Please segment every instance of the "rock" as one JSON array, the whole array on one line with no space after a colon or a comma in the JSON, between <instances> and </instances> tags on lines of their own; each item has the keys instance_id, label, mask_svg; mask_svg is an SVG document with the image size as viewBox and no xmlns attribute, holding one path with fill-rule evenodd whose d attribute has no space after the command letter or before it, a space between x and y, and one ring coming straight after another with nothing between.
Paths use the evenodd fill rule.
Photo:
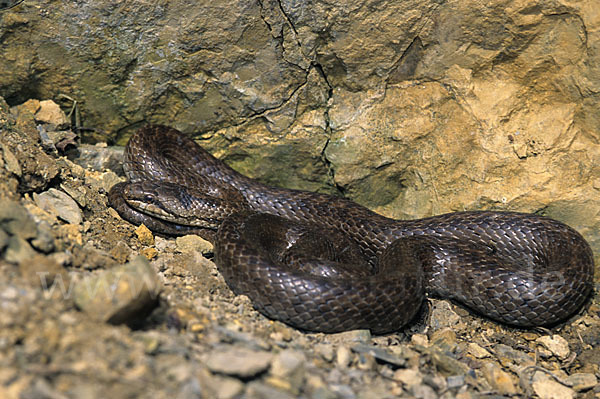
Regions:
<instances>
[{"instance_id":1,"label":"rock","mask_svg":"<svg viewBox=\"0 0 600 399\"><path fill-rule=\"evenodd\" d=\"M208 387L211 391L215 392L217 399L233 399L239 396L244 390L244 384L236 378L232 378L224 376L215 376L211 378L210 386Z\"/></svg>"},{"instance_id":2,"label":"rock","mask_svg":"<svg viewBox=\"0 0 600 399\"><path fill-rule=\"evenodd\" d=\"M32 246L38 250L43 252L48 253L52 252L55 248L55 241L51 225L47 221L43 220L37 224L37 233L35 238L31 242Z\"/></svg>"},{"instance_id":3,"label":"rock","mask_svg":"<svg viewBox=\"0 0 600 399\"><path fill-rule=\"evenodd\" d=\"M36 253L27 241L17 236L13 236L8 239L8 243L4 254L4 258L7 262L14 263L20 263L32 258Z\"/></svg>"},{"instance_id":4,"label":"rock","mask_svg":"<svg viewBox=\"0 0 600 399\"><path fill-rule=\"evenodd\" d=\"M359 353L364 353L369 354L378 360L387 363L391 364L395 366L404 366L406 363L406 359L391 353L385 349L374 346L361 344L358 344L351 347L352 351Z\"/></svg>"},{"instance_id":5,"label":"rock","mask_svg":"<svg viewBox=\"0 0 600 399\"><path fill-rule=\"evenodd\" d=\"M150 246L154 245L154 236L150 230L143 224L142 224L136 228L135 232L141 244L146 246Z\"/></svg>"},{"instance_id":6,"label":"rock","mask_svg":"<svg viewBox=\"0 0 600 399\"><path fill-rule=\"evenodd\" d=\"M468 345L468 352L474 356L476 358L480 359L488 357L491 357L491 353L487 350L476 343L472 342L471 341Z\"/></svg>"},{"instance_id":7,"label":"rock","mask_svg":"<svg viewBox=\"0 0 600 399\"><path fill-rule=\"evenodd\" d=\"M57 104L50 100L39 101L39 108L35 114L35 121L42 123L51 124L58 128L65 128L69 126L70 122L64 113Z\"/></svg>"},{"instance_id":8,"label":"rock","mask_svg":"<svg viewBox=\"0 0 600 399\"><path fill-rule=\"evenodd\" d=\"M335 352L334 349L333 345L329 344L317 344L314 348L315 352L319 354L325 361L330 362L333 360Z\"/></svg>"},{"instance_id":9,"label":"rock","mask_svg":"<svg viewBox=\"0 0 600 399\"><path fill-rule=\"evenodd\" d=\"M72 198L62 191L52 188L47 191L39 194L34 194L34 200L38 206L48 212L57 216L68 223L77 225L82 222L82 216L80 208Z\"/></svg>"},{"instance_id":10,"label":"rock","mask_svg":"<svg viewBox=\"0 0 600 399\"><path fill-rule=\"evenodd\" d=\"M513 395L517 393L516 387L515 386L510 375L504 371L495 363L488 362L483 365L482 370L484 377L494 390L496 390L502 395Z\"/></svg>"},{"instance_id":11,"label":"rock","mask_svg":"<svg viewBox=\"0 0 600 399\"><path fill-rule=\"evenodd\" d=\"M458 375L454 376L451 376L447 377L447 387L448 389L452 389L459 388L465 385L465 376L463 375Z\"/></svg>"},{"instance_id":12,"label":"rock","mask_svg":"<svg viewBox=\"0 0 600 399\"><path fill-rule=\"evenodd\" d=\"M416 369L399 369L394 372L393 378L401 382L407 386L411 386L421 384L423 380L423 377L420 372Z\"/></svg>"},{"instance_id":13,"label":"rock","mask_svg":"<svg viewBox=\"0 0 600 399\"><path fill-rule=\"evenodd\" d=\"M305 368L306 358L303 352L292 350L283 350L275 356L271 364L270 373L274 376L286 381L290 386L288 390L297 395L304 381Z\"/></svg>"},{"instance_id":14,"label":"rock","mask_svg":"<svg viewBox=\"0 0 600 399\"><path fill-rule=\"evenodd\" d=\"M176 240L177 250L181 252L199 252L203 254L212 253L213 249L213 245L208 241L196 235L185 235L187 236L177 237Z\"/></svg>"},{"instance_id":15,"label":"rock","mask_svg":"<svg viewBox=\"0 0 600 399\"><path fill-rule=\"evenodd\" d=\"M0 228L10 235L16 236L25 240L36 237L37 233L37 226L27 210L21 205L15 202L5 199L0 199Z\"/></svg>"},{"instance_id":16,"label":"rock","mask_svg":"<svg viewBox=\"0 0 600 399\"><path fill-rule=\"evenodd\" d=\"M559 383L544 373L539 371L536 371L533 377L532 387L535 393L542 399L571 399L575 397L575 392L571 389Z\"/></svg>"},{"instance_id":17,"label":"rock","mask_svg":"<svg viewBox=\"0 0 600 399\"><path fill-rule=\"evenodd\" d=\"M124 151L123 147L110 146L112 147L85 144L81 144L78 148L78 153L76 157L70 157L72 161L85 168L100 172L110 170L120 176L124 176L124 172L122 168L122 163Z\"/></svg>"},{"instance_id":18,"label":"rock","mask_svg":"<svg viewBox=\"0 0 600 399\"><path fill-rule=\"evenodd\" d=\"M364 343L368 343L371 339L371 334L370 330L363 329L361 330L355 330L347 331L339 333L331 334L327 337L329 342L336 343L349 343L353 342Z\"/></svg>"},{"instance_id":19,"label":"rock","mask_svg":"<svg viewBox=\"0 0 600 399\"><path fill-rule=\"evenodd\" d=\"M252 377L265 371L269 368L273 355L264 351L258 351L240 347L233 346L231 347L222 347L214 350L207 356L206 365L210 371L244 378Z\"/></svg>"},{"instance_id":20,"label":"rock","mask_svg":"<svg viewBox=\"0 0 600 399\"><path fill-rule=\"evenodd\" d=\"M349 366L352 361L352 354L349 348L345 346L339 346L336 352L336 364L338 367L345 368Z\"/></svg>"},{"instance_id":21,"label":"rock","mask_svg":"<svg viewBox=\"0 0 600 399\"><path fill-rule=\"evenodd\" d=\"M434 329L455 328L457 324L461 321L461 317L453 310L450 304L446 301L436 301L432 308L430 317L431 319L430 323Z\"/></svg>"},{"instance_id":22,"label":"rock","mask_svg":"<svg viewBox=\"0 0 600 399\"><path fill-rule=\"evenodd\" d=\"M126 265L119 267L90 276L76 284L73 291L73 296L76 306L94 319L114 324L133 322L141 315L155 305L160 288L160 286L153 268L144 257L138 256Z\"/></svg>"},{"instance_id":23,"label":"rock","mask_svg":"<svg viewBox=\"0 0 600 399\"><path fill-rule=\"evenodd\" d=\"M4 165L7 171L19 177L22 175L22 170L19 164L18 160L9 147L2 143L0 143L0 147L2 150L3 155Z\"/></svg>"},{"instance_id":24,"label":"rock","mask_svg":"<svg viewBox=\"0 0 600 399\"><path fill-rule=\"evenodd\" d=\"M588 390L597 386L598 381L595 375L591 373L575 373L568 376L565 380L565 382L569 383L571 387L575 390L579 392Z\"/></svg>"},{"instance_id":25,"label":"rock","mask_svg":"<svg viewBox=\"0 0 600 399\"><path fill-rule=\"evenodd\" d=\"M559 335L555 334L551 336L544 336L537 338L536 342L540 344L547 349L560 360L564 360L568 358L571 352L568 343L564 338Z\"/></svg>"},{"instance_id":26,"label":"rock","mask_svg":"<svg viewBox=\"0 0 600 399\"><path fill-rule=\"evenodd\" d=\"M246 391L246 397L249 399L293 399L297 396L282 391L269 386L258 381L254 381L249 383Z\"/></svg>"}]
</instances>

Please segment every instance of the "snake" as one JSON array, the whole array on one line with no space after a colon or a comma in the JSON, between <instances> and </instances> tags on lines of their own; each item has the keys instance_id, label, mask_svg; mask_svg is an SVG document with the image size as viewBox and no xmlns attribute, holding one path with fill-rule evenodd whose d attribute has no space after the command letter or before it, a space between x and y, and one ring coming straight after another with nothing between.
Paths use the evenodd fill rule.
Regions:
<instances>
[{"instance_id":1,"label":"snake","mask_svg":"<svg viewBox=\"0 0 600 399\"><path fill-rule=\"evenodd\" d=\"M507 211L461 211L411 220L390 219L341 196L269 186L242 174L210 154L184 133L163 125L146 125L132 135L125 148L123 166L127 180L113 186L108 193L109 204L125 219L135 224L144 224L157 234L172 235L198 234L214 243L214 260L226 283L236 295L246 295L261 314L301 330L330 333L367 328L374 334L392 333L406 327L419 313L427 297L438 297L458 303L476 313L500 323L519 328L556 325L565 322L582 308L593 291L594 260L590 246L577 231L563 223L542 215Z\"/></svg>"}]
</instances>

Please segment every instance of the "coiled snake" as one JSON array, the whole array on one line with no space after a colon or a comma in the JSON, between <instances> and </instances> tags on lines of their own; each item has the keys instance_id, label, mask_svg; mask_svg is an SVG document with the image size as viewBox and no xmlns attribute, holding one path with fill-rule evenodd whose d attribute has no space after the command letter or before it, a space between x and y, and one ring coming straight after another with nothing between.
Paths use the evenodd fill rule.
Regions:
<instances>
[{"instance_id":1,"label":"coiled snake","mask_svg":"<svg viewBox=\"0 0 600 399\"><path fill-rule=\"evenodd\" d=\"M510 212L459 212L416 220L393 220L377 214L347 199L321 194L267 186L238 173L206 152L192 140L174 129L162 126L149 126L139 130L128 142L123 165L129 182L116 184L109 193L110 203L125 219L145 225L156 232L174 235L197 233L215 242L215 262L234 293L247 295L258 310L267 316L308 331L332 332L363 328L379 333L395 331L410 321L421 306L425 293L457 301L490 318L511 325L525 327L555 324L566 319L579 309L592 292L594 267L591 249L579 233L562 223L542 216Z\"/></svg>"}]
</instances>

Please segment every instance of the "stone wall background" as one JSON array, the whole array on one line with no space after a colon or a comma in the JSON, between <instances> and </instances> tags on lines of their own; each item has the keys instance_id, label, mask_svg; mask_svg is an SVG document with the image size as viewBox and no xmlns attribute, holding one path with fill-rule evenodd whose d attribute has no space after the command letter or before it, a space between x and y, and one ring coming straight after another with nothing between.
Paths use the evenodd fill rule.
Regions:
<instances>
[{"instance_id":1,"label":"stone wall background","mask_svg":"<svg viewBox=\"0 0 600 399\"><path fill-rule=\"evenodd\" d=\"M208 149L244 173L277 185L342 194L391 217L412 218L465 209L506 209L543 213L568 223L583 233L599 255L600 120L600 14L594 0L570 1L496 1L491 6L474 1L366 1L351 5L333 0L307 1L176 1L117 0L75 1L29 0L0 14L0 94L12 107L31 98L57 99L61 93L78 100L85 127L96 129L83 139L125 143L129 134L144 123L164 123L195 135Z\"/></svg>"}]
</instances>

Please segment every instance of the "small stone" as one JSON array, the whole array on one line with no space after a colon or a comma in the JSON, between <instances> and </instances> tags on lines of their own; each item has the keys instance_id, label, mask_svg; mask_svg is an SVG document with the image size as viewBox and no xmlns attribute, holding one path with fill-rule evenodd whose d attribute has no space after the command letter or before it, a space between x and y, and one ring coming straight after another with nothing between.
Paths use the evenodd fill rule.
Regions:
<instances>
[{"instance_id":1,"label":"small stone","mask_svg":"<svg viewBox=\"0 0 600 399\"><path fill-rule=\"evenodd\" d=\"M227 347L213 350L208 356L206 363L207 366L212 372L225 374L245 378L252 377L267 370L274 355L264 351L258 351L240 347Z\"/></svg>"},{"instance_id":2,"label":"small stone","mask_svg":"<svg viewBox=\"0 0 600 399\"><path fill-rule=\"evenodd\" d=\"M35 119L37 122L55 125L58 128L64 128L68 127L70 123L66 116L57 103L51 100L45 100L39 102L39 108L35 114Z\"/></svg>"},{"instance_id":3,"label":"small stone","mask_svg":"<svg viewBox=\"0 0 600 399\"><path fill-rule=\"evenodd\" d=\"M0 143L0 148L2 149L4 162L5 164L5 169L9 172L19 177L22 175L22 170L20 165L16 157L9 148L9 147L2 143Z\"/></svg>"},{"instance_id":4,"label":"small stone","mask_svg":"<svg viewBox=\"0 0 600 399\"><path fill-rule=\"evenodd\" d=\"M430 320L430 324L434 330L445 328L454 328L461 320L460 316L454 311L449 303L445 301L436 301L432 308Z\"/></svg>"},{"instance_id":5,"label":"small stone","mask_svg":"<svg viewBox=\"0 0 600 399\"><path fill-rule=\"evenodd\" d=\"M502 364L505 364L505 362L511 362L515 363L521 367L525 367L527 366L534 365L536 362L534 358L521 351L516 350L508 345L502 344L498 344L494 346L494 351L496 355Z\"/></svg>"},{"instance_id":6,"label":"small stone","mask_svg":"<svg viewBox=\"0 0 600 399\"><path fill-rule=\"evenodd\" d=\"M426 334L420 334L416 333L418 334L413 334L411 337L411 342L416 345L424 346L425 347L429 346L429 340Z\"/></svg>"},{"instance_id":7,"label":"small stone","mask_svg":"<svg viewBox=\"0 0 600 399\"><path fill-rule=\"evenodd\" d=\"M438 396L433 389L429 386L424 384L419 384L421 385L415 385L410 388L411 393L417 398L424 399L436 399L439 397Z\"/></svg>"},{"instance_id":8,"label":"small stone","mask_svg":"<svg viewBox=\"0 0 600 399\"><path fill-rule=\"evenodd\" d=\"M131 248L123 241L119 241L110 251L109 253L117 262L121 263L125 263L131 254L132 252Z\"/></svg>"},{"instance_id":9,"label":"small stone","mask_svg":"<svg viewBox=\"0 0 600 399\"><path fill-rule=\"evenodd\" d=\"M345 368L349 366L352 360L352 354L349 348L345 346L341 346L337 349L336 356L336 363L339 367L344 368Z\"/></svg>"},{"instance_id":10,"label":"small stone","mask_svg":"<svg viewBox=\"0 0 600 399\"><path fill-rule=\"evenodd\" d=\"M486 358L491 356L491 353L486 349L477 344L477 343L472 342L470 343L469 343L467 348L469 353L474 356L474 357L479 359Z\"/></svg>"},{"instance_id":11,"label":"small stone","mask_svg":"<svg viewBox=\"0 0 600 399\"><path fill-rule=\"evenodd\" d=\"M493 388L503 395L511 395L516 394L517 391L510 375L501 369L498 365L494 363L488 362L482 368L483 376Z\"/></svg>"},{"instance_id":12,"label":"small stone","mask_svg":"<svg viewBox=\"0 0 600 399\"><path fill-rule=\"evenodd\" d=\"M367 353L371 355L376 359L381 361L387 363L397 366L404 366L406 362L405 357L400 357L396 355L391 353L385 349L370 345L359 344L352 346L352 350L357 353Z\"/></svg>"},{"instance_id":13,"label":"small stone","mask_svg":"<svg viewBox=\"0 0 600 399\"><path fill-rule=\"evenodd\" d=\"M330 362L333 360L335 351L334 350L333 345L324 343L320 343L320 344L315 345L314 349L316 353L318 353L325 361Z\"/></svg>"},{"instance_id":14,"label":"small stone","mask_svg":"<svg viewBox=\"0 0 600 399\"><path fill-rule=\"evenodd\" d=\"M26 240L36 237L37 233L37 228L33 219L25 207L16 202L5 199L1 199L0 202L0 228L10 235L16 236Z\"/></svg>"},{"instance_id":15,"label":"small stone","mask_svg":"<svg viewBox=\"0 0 600 399\"><path fill-rule=\"evenodd\" d=\"M295 394L299 393L302 384L304 379L304 368L306 361L305 353L295 350L283 350L275 356L271 364L270 374L286 381L290 384L290 391Z\"/></svg>"},{"instance_id":16,"label":"small stone","mask_svg":"<svg viewBox=\"0 0 600 399\"><path fill-rule=\"evenodd\" d=\"M68 223L77 225L82 222L82 216L80 208L72 198L62 191L52 188L47 191L39 194L34 193L34 200L39 207L67 222Z\"/></svg>"},{"instance_id":17,"label":"small stone","mask_svg":"<svg viewBox=\"0 0 600 399\"><path fill-rule=\"evenodd\" d=\"M213 245L208 241L196 235L185 235L187 236L177 237L176 240L177 250L181 252L199 252L203 254L212 253L213 251Z\"/></svg>"},{"instance_id":18,"label":"small stone","mask_svg":"<svg viewBox=\"0 0 600 399\"><path fill-rule=\"evenodd\" d=\"M237 397L243 392L244 388L244 384L240 381L238 379L225 376L214 376L212 379L211 390L215 392L217 399L232 399Z\"/></svg>"},{"instance_id":19,"label":"small stone","mask_svg":"<svg viewBox=\"0 0 600 399\"><path fill-rule=\"evenodd\" d=\"M35 238L31 241L32 246L37 249L45 253L49 253L53 251L55 247L55 241L51 225L47 221L43 220L37 224L37 234Z\"/></svg>"},{"instance_id":20,"label":"small stone","mask_svg":"<svg viewBox=\"0 0 600 399\"><path fill-rule=\"evenodd\" d=\"M360 330L352 330L339 333L332 334L327 337L329 342L342 344L350 342L367 343L371 341L371 334L370 330L366 329L362 329Z\"/></svg>"},{"instance_id":21,"label":"small stone","mask_svg":"<svg viewBox=\"0 0 600 399\"><path fill-rule=\"evenodd\" d=\"M375 370L377 367L377 363L376 359L372 354L368 353L359 353L357 364L358 368L362 370Z\"/></svg>"},{"instance_id":22,"label":"small stone","mask_svg":"<svg viewBox=\"0 0 600 399\"><path fill-rule=\"evenodd\" d=\"M138 256L126 265L120 267L116 267L85 279L74 286L74 300L77 307L95 319L113 324L119 324L134 320L139 314L155 305L160 288L155 271L144 257Z\"/></svg>"},{"instance_id":23,"label":"small stone","mask_svg":"<svg viewBox=\"0 0 600 399\"><path fill-rule=\"evenodd\" d=\"M423 377L419 370L413 369L399 369L394 372L393 379L402 382L406 386L410 386L414 385L421 384L423 380Z\"/></svg>"},{"instance_id":24,"label":"small stone","mask_svg":"<svg viewBox=\"0 0 600 399\"><path fill-rule=\"evenodd\" d=\"M598 381L595 375L591 373L574 373L566 378L565 381L570 384L573 389L577 391L585 391L592 388L597 387Z\"/></svg>"},{"instance_id":25,"label":"small stone","mask_svg":"<svg viewBox=\"0 0 600 399\"><path fill-rule=\"evenodd\" d=\"M542 399L572 399L575 395L575 391L559 383L544 373L537 370L533 378L532 388L537 395Z\"/></svg>"},{"instance_id":26,"label":"small stone","mask_svg":"<svg viewBox=\"0 0 600 399\"><path fill-rule=\"evenodd\" d=\"M463 375L454 375L456 376L451 376L447 377L446 381L447 383L447 388L450 389L459 388L465 385L465 376Z\"/></svg>"},{"instance_id":27,"label":"small stone","mask_svg":"<svg viewBox=\"0 0 600 399\"><path fill-rule=\"evenodd\" d=\"M151 231L143 224L142 224L136 228L135 232L137 236L139 241L142 245L149 246L153 246L154 244L154 237Z\"/></svg>"},{"instance_id":28,"label":"small stone","mask_svg":"<svg viewBox=\"0 0 600 399\"><path fill-rule=\"evenodd\" d=\"M563 360L567 359L571 352L568 343L566 339L559 335L555 334L551 336L544 336L537 338L536 342L540 344L554 354L558 359Z\"/></svg>"},{"instance_id":29,"label":"small stone","mask_svg":"<svg viewBox=\"0 0 600 399\"><path fill-rule=\"evenodd\" d=\"M148 247L150 248L145 248L140 251L141 255L142 255L148 259L148 260L152 260L154 258L158 255L158 251L154 248L152 247Z\"/></svg>"},{"instance_id":30,"label":"small stone","mask_svg":"<svg viewBox=\"0 0 600 399\"><path fill-rule=\"evenodd\" d=\"M7 247L4 254L4 259L8 262L17 264L32 258L36 253L27 241L17 236L13 236L8 239Z\"/></svg>"},{"instance_id":31,"label":"small stone","mask_svg":"<svg viewBox=\"0 0 600 399\"><path fill-rule=\"evenodd\" d=\"M258 381L251 381L247 386L245 398L252 399L293 399L296 397L288 393L275 388Z\"/></svg>"}]
</instances>

